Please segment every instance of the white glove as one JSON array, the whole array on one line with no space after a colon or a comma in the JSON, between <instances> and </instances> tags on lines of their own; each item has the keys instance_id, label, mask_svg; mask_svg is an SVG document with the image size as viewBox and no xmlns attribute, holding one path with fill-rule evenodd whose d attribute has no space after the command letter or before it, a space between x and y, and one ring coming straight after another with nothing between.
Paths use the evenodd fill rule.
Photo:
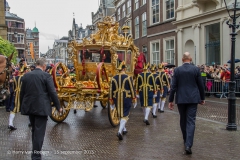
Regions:
<instances>
[{"instance_id":1,"label":"white glove","mask_svg":"<svg viewBox=\"0 0 240 160\"><path fill-rule=\"evenodd\" d=\"M158 96L155 94L154 93L153 98L156 98Z\"/></svg>"},{"instance_id":2,"label":"white glove","mask_svg":"<svg viewBox=\"0 0 240 160\"><path fill-rule=\"evenodd\" d=\"M136 95L136 98L139 98L139 95Z\"/></svg>"},{"instance_id":3,"label":"white glove","mask_svg":"<svg viewBox=\"0 0 240 160\"><path fill-rule=\"evenodd\" d=\"M133 103L134 108L136 108L137 104L137 102Z\"/></svg>"},{"instance_id":4,"label":"white glove","mask_svg":"<svg viewBox=\"0 0 240 160\"><path fill-rule=\"evenodd\" d=\"M114 110L115 106L115 104L111 105L110 104L111 110Z\"/></svg>"},{"instance_id":5,"label":"white glove","mask_svg":"<svg viewBox=\"0 0 240 160\"><path fill-rule=\"evenodd\" d=\"M161 98L163 94L160 94L160 96Z\"/></svg>"},{"instance_id":6,"label":"white glove","mask_svg":"<svg viewBox=\"0 0 240 160\"><path fill-rule=\"evenodd\" d=\"M168 88L168 93L170 90L170 88Z\"/></svg>"}]
</instances>

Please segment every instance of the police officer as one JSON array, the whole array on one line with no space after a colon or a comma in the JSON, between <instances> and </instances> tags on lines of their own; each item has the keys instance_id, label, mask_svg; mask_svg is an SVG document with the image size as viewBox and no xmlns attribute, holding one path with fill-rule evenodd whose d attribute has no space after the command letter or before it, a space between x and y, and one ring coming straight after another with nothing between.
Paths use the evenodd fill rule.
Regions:
<instances>
[{"instance_id":1,"label":"police officer","mask_svg":"<svg viewBox=\"0 0 240 160\"><path fill-rule=\"evenodd\" d=\"M159 73L162 83L163 87L163 91L158 104L158 110L161 114L162 113L164 112L164 108L167 94L170 89L170 84L168 78L168 77L165 72L163 66L164 68L163 64L159 64L158 69L159 69Z\"/></svg>"},{"instance_id":2,"label":"police officer","mask_svg":"<svg viewBox=\"0 0 240 160\"><path fill-rule=\"evenodd\" d=\"M134 108L135 108L137 104L136 102L135 91L134 93L133 82L132 77L128 76L126 73L126 68L125 63L126 62L122 61L118 68L119 72L119 74L115 75L112 79L110 84L110 96L109 101L111 109L112 110L117 109L118 114L120 117L120 125L119 130L117 134L117 136L121 141L123 138L122 134L126 134L127 132L125 125L128 120L128 118L131 106L131 102L134 103Z\"/></svg>"},{"instance_id":3,"label":"police officer","mask_svg":"<svg viewBox=\"0 0 240 160\"><path fill-rule=\"evenodd\" d=\"M159 74L156 73L156 66L154 63L151 67L151 71L153 75L155 81L157 92L157 96L158 97L154 98L154 102L152 112L153 118L157 118L156 112L158 103L159 103L160 97L161 93L162 95L163 89L162 82Z\"/></svg>"},{"instance_id":4,"label":"police officer","mask_svg":"<svg viewBox=\"0 0 240 160\"><path fill-rule=\"evenodd\" d=\"M138 74L136 82L136 97L139 98L140 98L141 105L143 109L144 117L144 123L146 123L146 125L150 125L149 120L148 122L148 117L151 109L153 105L153 99L157 96L156 93L156 87L154 77L152 73L148 72L148 70L149 64L144 64L143 72L139 74Z\"/></svg>"}]
</instances>

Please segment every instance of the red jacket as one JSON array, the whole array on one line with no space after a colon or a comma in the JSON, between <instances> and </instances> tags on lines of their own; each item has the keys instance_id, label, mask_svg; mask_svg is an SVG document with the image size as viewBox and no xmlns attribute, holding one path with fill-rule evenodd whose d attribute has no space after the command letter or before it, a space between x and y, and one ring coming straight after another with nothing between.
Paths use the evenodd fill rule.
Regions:
<instances>
[{"instance_id":1,"label":"red jacket","mask_svg":"<svg viewBox=\"0 0 240 160\"><path fill-rule=\"evenodd\" d=\"M230 80L230 71L226 70L225 72L224 70L221 74L221 79L225 80L227 82L231 81Z\"/></svg>"}]
</instances>

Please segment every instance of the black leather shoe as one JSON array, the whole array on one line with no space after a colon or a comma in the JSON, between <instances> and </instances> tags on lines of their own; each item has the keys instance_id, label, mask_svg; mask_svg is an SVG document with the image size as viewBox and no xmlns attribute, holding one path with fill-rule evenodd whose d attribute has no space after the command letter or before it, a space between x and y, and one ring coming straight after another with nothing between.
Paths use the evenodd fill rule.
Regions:
<instances>
[{"instance_id":1,"label":"black leather shoe","mask_svg":"<svg viewBox=\"0 0 240 160\"><path fill-rule=\"evenodd\" d=\"M95 108L99 106L95 105L93 107Z\"/></svg>"},{"instance_id":2,"label":"black leather shoe","mask_svg":"<svg viewBox=\"0 0 240 160\"><path fill-rule=\"evenodd\" d=\"M77 112L76 108L75 110L74 108L74 114L78 113Z\"/></svg>"},{"instance_id":3,"label":"black leather shoe","mask_svg":"<svg viewBox=\"0 0 240 160\"><path fill-rule=\"evenodd\" d=\"M9 129L12 131L12 130L16 130L17 128L13 126L9 125L8 128Z\"/></svg>"},{"instance_id":4,"label":"black leather shoe","mask_svg":"<svg viewBox=\"0 0 240 160\"><path fill-rule=\"evenodd\" d=\"M142 121L147 124L145 125L150 125L149 121L147 120Z\"/></svg>"},{"instance_id":5,"label":"black leather shoe","mask_svg":"<svg viewBox=\"0 0 240 160\"><path fill-rule=\"evenodd\" d=\"M157 118L157 116L152 113L153 118Z\"/></svg>"},{"instance_id":6,"label":"black leather shoe","mask_svg":"<svg viewBox=\"0 0 240 160\"><path fill-rule=\"evenodd\" d=\"M192 154L191 148L189 147L185 147L186 154Z\"/></svg>"},{"instance_id":7,"label":"black leather shoe","mask_svg":"<svg viewBox=\"0 0 240 160\"><path fill-rule=\"evenodd\" d=\"M122 134L118 132L117 135L117 137L120 139L118 140L123 140Z\"/></svg>"},{"instance_id":8,"label":"black leather shoe","mask_svg":"<svg viewBox=\"0 0 240 160\"><path fill-rule=\"evenodd\" d=\"M165 110L160 110L160 113L163 113L164 111Z\"/></svg>"},{"instance_id":9,"label":"black leather shoe","mask_svg":"<svg viewBox=\"0 0 240 160\"><path fill-rule=\"evenodd\" d=\"M159 112L162 110L158 109L158 113Z\"/></svg>"},{"instance_id":10,"label":"black leather shoe","mask_svg":"<svg viewBox=\"0 0 240 160\"><path fill-rule=\"evenodd\" d=\"M30 124L29 122L28 127L32 127L31 122Z\"/></svg>"},{"instance_id":11,"label":"black leather shoe","mask_svg":"<svg viewBox=\"0 0 240 160\"><path fill-rule=\"evenodd\" d=\"M126 135L128 132L129 131L123 131L123 135Z\"/></svg>"}]
</instances>

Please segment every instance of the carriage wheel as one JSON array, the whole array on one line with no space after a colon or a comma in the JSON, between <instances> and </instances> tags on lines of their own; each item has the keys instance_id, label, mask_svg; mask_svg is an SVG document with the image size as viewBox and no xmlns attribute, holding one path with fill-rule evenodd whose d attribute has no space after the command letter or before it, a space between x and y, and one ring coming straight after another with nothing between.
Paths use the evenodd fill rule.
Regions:
<instances>
[{"instance_id":1,"label":"carriage wheel","mask_svg":"<svg viewBox=\"0 0 240 160\"><path fill-rule=\"evenodd\" d=\"M67 106L68 106L68 102L62 99L60 99L60 107L61 105L63 112L62 110L62 114L61 114L57 111L56 107L52 107L52 113L50 117L53 121L59 123L64 121L68 115L70 110Z\"/></svg>"},{"instance_id":2,"label":"carriage wheel","mask_svg":"<svg viewBox=\"0 0 240 160\"><path fill-rule=\"evenodd\" d=\"M117 108L115 106L114 110L112 110L109 103L108 104L108 117L111 125L114 127L118 126L120 122L120 117L119 117L117 112Z\"/></svg>"},{"instance_id":3,"label":"carriage wheel","mask_svg":"<svg viewBox=\"0 0 240 160\"><path fill-rule=\"evenodd\" d=\"M66 76L66 73L68 73L68 69L66 65L60 62L59 62L56 64L55 65L52 70L52 71L51 75L52 74L55 87L55 88L59 89L61 85L62 86L63 85L62 81L61 77L62 79L62 76ZM58 69L60 68L62 69L62 73L61 75L57 75L57 69Z\"/></svg>"},{"instance_id":4,"label":"carriage wheel","mask_svg":"<svg viewBox=\"0 0 240 160\"><path fill-rule=\"evenodd\" d=\"M101 102L100 100L100 103L102 107L103 108L107 108L108 104L108 97L104 98Z\"/></svg>"}]
</instances>

